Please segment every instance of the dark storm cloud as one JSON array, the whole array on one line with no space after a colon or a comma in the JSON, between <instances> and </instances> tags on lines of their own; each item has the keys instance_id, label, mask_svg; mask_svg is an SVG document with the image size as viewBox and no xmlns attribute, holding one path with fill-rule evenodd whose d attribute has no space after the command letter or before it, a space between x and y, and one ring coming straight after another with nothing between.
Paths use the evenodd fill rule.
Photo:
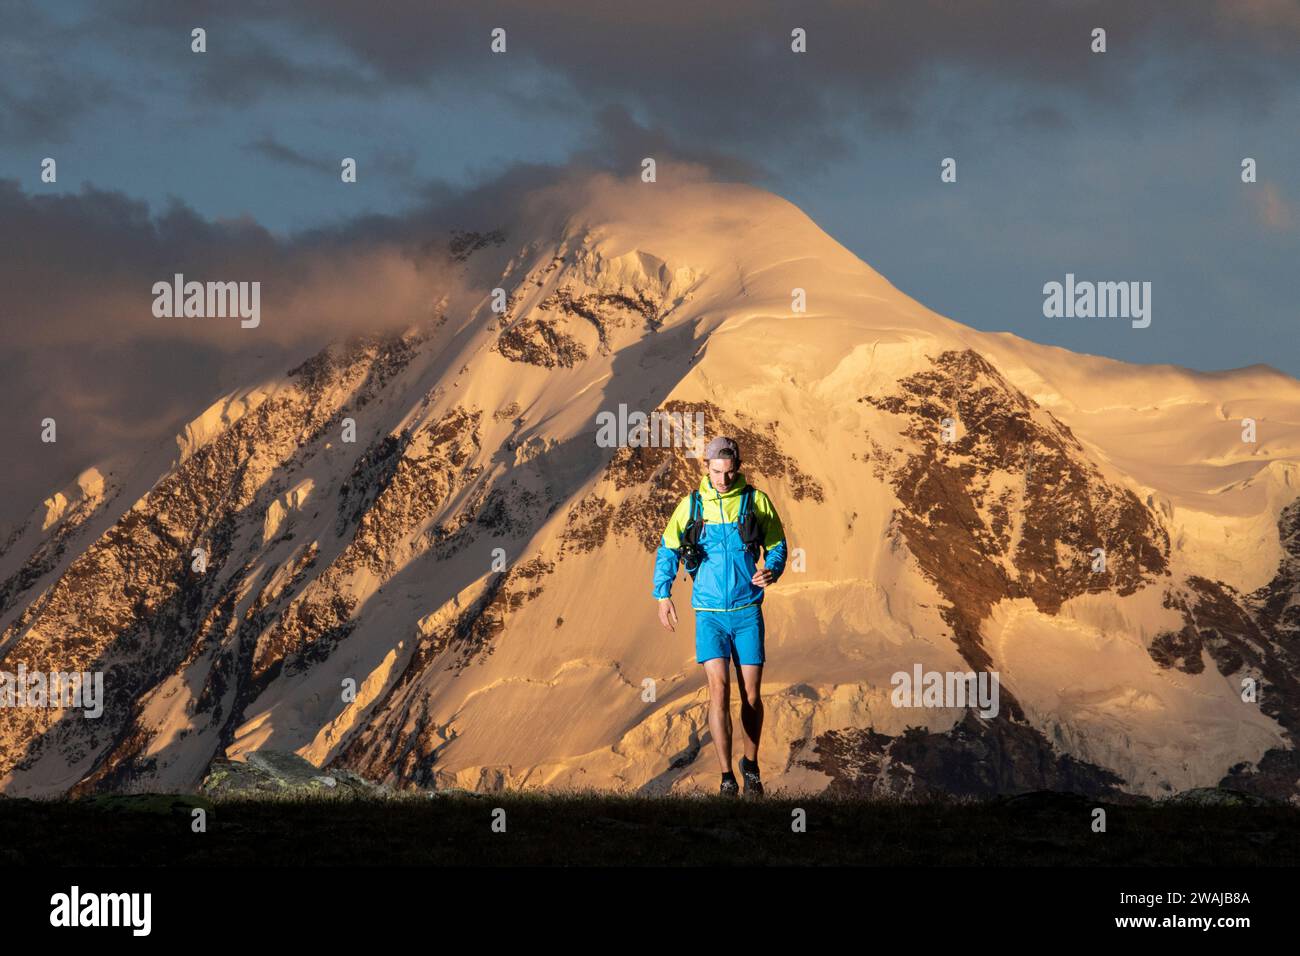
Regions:
<instances>
[{"instance_id":1,"label":"dark storm cloud","mask_svg":"<svg viewBox=\"0 0 1300 956\"><path fill-rule=\"evenodd\" d=\"M246 145L248 150L280 163L294 167L322 173L333 172L335 168L331 162L315 157L311 157L280 142L267 134Z\"/></svg>"},{"instance_id":2,"label":"dark storm cloud","mask_svg":"<svg viewBox=\"0 0 1300 956\"><path fill-rule=\"evenodd\" d=\"M407 191L420 193L429 187L417 174L418 151L410 146L384 147L357 158L363 162L368 172L373 172L399 185ZM264 135L244 145L245 150L285 166L334 177L340 176L341 169L338 156L325 158L307 153L282 142L272 135Z\"/></svg>"},{"instance_id":3,"label":"dark storm cloud","mask_svg":"<svg viewBox=\"0 0 1300 956\"><path fill-rule=\"evenodd\" d=\"M1300 2L1290 0L868 0L848 5L837 0L610 3L605 0L483 0L473 3L431 3L425 0L283 2L202 0L181 5L133 0L89 6L82 22L54 22L29 0L1 0L6 31L0 42L6 69L0 72L0 131L11 141L61 138L76 119L114 99L110 87L82 60L111 50L168 72L189 95L218 105L245 108L264 99L318 97L376 98L404 89L479 96L522 115L556 115L621 106L688 141L726 143L735 154L760 145L797 152L824 163L847 154L855 126L887 133L905 132L935 112L919 99L952 73L963 74L954 106L964 115L987 112L989 121L1031 131L1058 131L1078 108L1124 110L1141 101L1171 108L1267 111L1300 75ZM1090 30L1098 25L1108 30L1109 53L1098 57L1089 51ZM508 30L508 54L489 53L490 30L499 26ZM208 53L190 53L190 31L197 25L208 31ZM808 54L790 54L790 29L808 30ZM995 105L1000 91L1023 104L1012 109ZM521 83L530 70L545 81Z\"/></svg>"},{"instance_id":4,"label":"dark storm cloud","mask_svg":"<svg viewBox=\"0 0 1300 956\"><path fill-rule=\"evenodd\" d=\"M718 2L663 0L645 4L579 0L543 5L530 0L485 0L471 4L431 4L423 0L397 0L381 5L332 0L301 4L254 3L233 11L224 3L204 1L184 8L143 2L133 6L127 22L142 28L182 31L199 22L234 32L256 23L350 52L356 72L294 59L283 44L231 51L242 63L239 71L209 70L202 83L212 98L244 97L321 83L324 70L333 89L361 88L377 77L392 86L451 84L467 88L492 86L513 63L535 64L564 79L585 104L640 103L656 122L693 137L705 133L753 143L809 129L840 127L846 115L888 129L908 128L916 119L909 103L934 79L936 69L970 71L990 83L1026 86L1054 95L1077 95L1095 104L1122 107L1151 79L1141 69L1162 59L1169 100L1190 105L1224 100L1237 109L1267 109L1273 84L1300 76L1300 5L1293 0L1103 0L1070 3L1051 0L868 0L850 6L833 0ZM1108 31L1109 51L1103 58L1089 52L1090 31L1099 25ZM488 53L489 33L498 25L509 32L505 57ZM797 26L808 30L808 55L790 55L790 30ZM1034 126L1053 109L1046 103L1030 108L1026 125Z\"/></svg>"}]
</instances>

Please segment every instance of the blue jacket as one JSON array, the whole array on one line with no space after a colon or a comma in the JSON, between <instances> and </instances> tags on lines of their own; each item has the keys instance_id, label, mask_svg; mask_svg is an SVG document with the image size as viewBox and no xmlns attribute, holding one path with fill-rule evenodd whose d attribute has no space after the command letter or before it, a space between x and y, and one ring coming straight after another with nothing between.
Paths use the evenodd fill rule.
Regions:
<instances>
[{"instance_id":1,"label":"blue jacket","mask_svg":"<svg viewBox=\"0 0 1300 956\"><path fill-rule=\"evenodd\" d=\"M731 610L762 602L765 589L751 583L758 564L741 539L738 522L740 504L747 482L741 474L727 494L719 495L707 474L701 480L699 490L702 498L703 522L699 542L706 555L693 576L692 606L695 610L714 611ZM690 494L679 503L668 522L656 554L653 595L657 599L669 597L681 558L681 537L690 516ZM787 551L782 524L769 498L756 488L751 502L761 528L765 567L779 579L784 569Z\"/></svg>"}]
</instances>

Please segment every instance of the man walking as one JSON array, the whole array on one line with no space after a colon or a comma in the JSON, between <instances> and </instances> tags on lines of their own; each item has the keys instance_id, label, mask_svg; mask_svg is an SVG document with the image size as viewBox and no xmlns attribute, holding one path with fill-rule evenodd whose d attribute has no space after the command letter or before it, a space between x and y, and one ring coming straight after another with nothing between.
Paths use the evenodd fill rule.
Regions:
<instances>
[{"instance_id":1,"label":"man walking","mask_svg":"<svg viewBox=\"0 0 1300 956\"><path fill-rule=\"evenodd\" d=\"M731 768L732 721L729 703L730 681L729 661L734 661L741 689L741 717L744 745L740 766L747 796L763 795L757 758L763 719L760 685L765 660L762 603L765 588L777 580L785 567L786 549L782 524L768 496L749 485L740 471L741 459L736 441L721 435L710 441L705 450L706 470L698 489L680 501L668 522L656 555L654 586L660 623L673 632L678 619L670 594L680 561L693 579L692 606L695 611L697 661L704 666L709 688L709 724L722 774L720 793L734 797L740 790ZM761 570L756 565L761 551L765 565Z\"/></svg>"}]
</instances>

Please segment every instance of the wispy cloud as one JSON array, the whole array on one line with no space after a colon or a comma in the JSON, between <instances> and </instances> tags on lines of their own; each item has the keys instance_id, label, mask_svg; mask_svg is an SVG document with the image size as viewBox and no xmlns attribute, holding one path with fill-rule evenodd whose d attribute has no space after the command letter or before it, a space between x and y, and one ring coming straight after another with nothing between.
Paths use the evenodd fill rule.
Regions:
<instances>
[{"instance_id":1,"label":"wispy cloud","mask_svg":"<svg viewBox=\"0 0 1300 956\"><path fill-rule=\"evenodd\" d=\"M246 149L280 163L294 167L322 173L334 172L335 166L331 162L321 158L307 155L280 142L270 135L265 135L245 145Z\"/></svg>"}]
</instances>

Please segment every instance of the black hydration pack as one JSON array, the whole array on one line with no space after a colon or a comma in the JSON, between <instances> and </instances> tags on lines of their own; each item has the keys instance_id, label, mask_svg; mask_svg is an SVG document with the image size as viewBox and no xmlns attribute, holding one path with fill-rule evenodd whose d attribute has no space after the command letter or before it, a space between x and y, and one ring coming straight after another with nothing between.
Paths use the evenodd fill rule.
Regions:
<instances>
[{"instance_id":1,"label":"black hydration pack","mask_svg":"<svg viewBox=\"0 0 1300 956\"><path fill-rule=\"evenodd\" d=\"M700 538L704 524L702 498L698 489L692 492L689 518L681 536L680 549L685 570L693 576L706 556ZM742 542L756 561L760 555L763 537L758 515L753 510L754 489L750 485L742 493L737 522Z\"/></svg>"}]
</instances>

